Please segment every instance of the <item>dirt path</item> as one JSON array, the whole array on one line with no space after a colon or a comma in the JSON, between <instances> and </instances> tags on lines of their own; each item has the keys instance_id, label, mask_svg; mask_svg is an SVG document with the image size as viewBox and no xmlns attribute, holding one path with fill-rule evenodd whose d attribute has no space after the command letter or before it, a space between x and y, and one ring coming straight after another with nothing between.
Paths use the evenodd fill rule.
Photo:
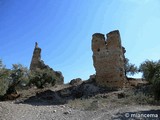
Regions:
<instances>
[{"instance_id":1,"label":"dirt path","mask_svg":"<svg viewBox=\"0 0 160 120\"><path fill-rule=\"evenodd\" d=\"M159 116L159 117L153 116L152 117L153 120L160 120L160 107L154 106L127 106L114 108L112 105L112 107L108 105L107 107L93 111L87 111L75 109L67 107L67 105L60 105L38 106L34 106L26 104L16 104L12 102L0 102L0 120L108 120L112 119L119 120L126 120L130 118L131 114L135 114L139 111L144 114L158 114ZM139 116L136 120L140 119L140 117ZM143 119L145 120L147 119L143 117Z\"/></svg>"}]
</instances>

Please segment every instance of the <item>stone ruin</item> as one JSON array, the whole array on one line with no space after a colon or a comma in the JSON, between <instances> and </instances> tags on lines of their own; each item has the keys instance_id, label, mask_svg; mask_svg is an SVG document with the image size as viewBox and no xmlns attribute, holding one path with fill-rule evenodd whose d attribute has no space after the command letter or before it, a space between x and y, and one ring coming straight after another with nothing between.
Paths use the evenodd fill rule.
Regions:
<instances>
[{"instance_id":1,"label":"stone ruin","mask_svg":"<svg viewBox=\"0 0 160 120\"><path fill-rule=\"evenodd\" d=\"M98 33L93 34L92 37L92 44L93 58L93 62L96 72L96 77L95 79L97 84L101 86L103 86L115 88L123 88L126 82L125 69L124 70L125 61L124 52L125 54L125 49L122 47L121 42L120 34L118 30L116 30L111 32L106 35L106 40L104 34Z\"/></svg>"},{"instance_id":2,"label":"stone ruin","mask_svg":"<svg viewBox=\"0 0 160 120\"><path fill-rule=\"evenodd\" d=\"M41 59L41 48L38 47L38 43L36 41L35 46L32 58L30 66L30 70L33 71L37 69L37 68L42 69L44 66L45 68L45 65L43 61Z\"/></svg>"},{"instance_id":3,"label":"stone ruin","mask_svg":"<svg viewBox=\"0 0 160 120\"><path fill-rule=\"evenodd\" d=\"M31 73L32 71L36 71L38 69L45 70L43 69L48 69L52 71L53 71L53 76L54 76L59 79L56 79L56 84L63 84L64 82L64 78L61 72L59 71L55 71L47 65L45 64L43 60L41 60L41 48L38 47L38 43L36 41L35 46L35 48L34 49L32 58L30 66Z\"/></svg>"}]
</instances>

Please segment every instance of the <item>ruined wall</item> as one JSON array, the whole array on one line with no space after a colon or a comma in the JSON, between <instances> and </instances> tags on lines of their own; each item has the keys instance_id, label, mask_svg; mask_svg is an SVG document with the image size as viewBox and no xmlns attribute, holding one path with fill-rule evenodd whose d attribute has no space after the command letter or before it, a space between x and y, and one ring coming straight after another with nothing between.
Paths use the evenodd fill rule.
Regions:
<instances>
[{"instance_id":1,"label":"ruined wall","mask_svg":"<svg viewBox=\"0 0 160 120\"><path fill-rule=\"evenodd\" d=\"M38 47L38 43L36 42L35 44L35 48L34 49L32 58L30 66L30 70L36 70L37 68L41 68L42 67L42 63L43 61L41 59L41 48Z\"/></svg>"},{"instance_id":2,"label":"ruined wall","mask_svg":"<svg viewBox=\"0 0 160 120\"><path fill-rule=\"evenodd\" d=\"M118 88L122 88L123 87L126 80L124 66L124 51L122 47L121 42L120 34L118 30L111 32L106 35L107 37L106 41L104 35L100 33L96 33L92 35L92 45L93 57L93 61L96 72L96 81L98 85L103 86L114 87Z\"/></svg>"},{"instance_id":3,"label":"ruined wall","mask_svg":"<svg viewBox=\"0 0 160 120\"><path fill-rule=\"evenodd\" d=\"M41 60L41 48L38 47L38 43L36 41L35 46L35 48L34 49L32 58L30 66L30 70L33 71L35 71L37 69L45 70L43 69L51 70L53 74L54 77L55 75L56 83L57 84L63 84L64 82L64 78L61 72L59 71L55 71L47 65L45 64L43 60Z\"/></svg>"}]
</instances>

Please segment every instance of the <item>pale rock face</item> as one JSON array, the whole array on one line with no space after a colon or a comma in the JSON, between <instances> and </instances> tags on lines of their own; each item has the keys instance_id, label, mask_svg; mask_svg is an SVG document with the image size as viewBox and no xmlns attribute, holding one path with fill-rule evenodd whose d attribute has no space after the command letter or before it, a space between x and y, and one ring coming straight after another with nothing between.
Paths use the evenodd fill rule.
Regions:
<instances>
[{"instance_id":1,"label":"pale rock face","mask_svg":"<svg viewBox=\"0 0 160 120\"><path fill-rule=\"evenodd\" d=\"M97 33L93 34L92 39L92 44L93 58L93 62L96 72L96 83L101 86L105 86L110 87L120 88L124 87L124 84L126 81L124 66L124 49L121 44L121 40L119 31L117 30L115 31L113 31L107 34L107 38L105 41L105 37L103 34L99 33Z\"/></svg>"}]
</instances>

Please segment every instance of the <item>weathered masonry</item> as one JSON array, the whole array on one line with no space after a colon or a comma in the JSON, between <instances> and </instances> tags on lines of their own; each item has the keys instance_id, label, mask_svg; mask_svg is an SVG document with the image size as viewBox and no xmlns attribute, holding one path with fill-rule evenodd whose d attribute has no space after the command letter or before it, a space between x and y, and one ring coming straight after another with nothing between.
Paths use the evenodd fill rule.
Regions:
<instances>
[{"instance_id":1,"label":"weathered masonry","mask_svg":"<svg viewBox=\"0 0 160 120\"><path fill-rule=\"evenodd\" d=\"M44 70L48 70L52 71L52 75L54 76L56 80L56 84L63 84L64 82L64 78L61 72L59 71L55 71L47 65L45 64L43 60L41 60L41 48L38 47L38 43L36 41L35 46L35 48L34 49L32 58L31 62L30 67L31 72L33 72L37 70L37 69Z\"/></svg>"},{"instance_id":2,"label":"weathered masonry","mask_svg":"<svg viewBox=\"0 0 160 120\"><path fill-rule=\"evenodd\" d=\"M126 81L124 65L124 58L125 60L124 53L124 49L121 44L121 40L119 31L117 30L111 32L106 35L106 40L104 35L100 33L96 33L92 35L92 44L93 58L93 62L96 72L96 81L98 85L103 86L120 88L124 87L124 85Z\"/></svg>"}]
</instances>

